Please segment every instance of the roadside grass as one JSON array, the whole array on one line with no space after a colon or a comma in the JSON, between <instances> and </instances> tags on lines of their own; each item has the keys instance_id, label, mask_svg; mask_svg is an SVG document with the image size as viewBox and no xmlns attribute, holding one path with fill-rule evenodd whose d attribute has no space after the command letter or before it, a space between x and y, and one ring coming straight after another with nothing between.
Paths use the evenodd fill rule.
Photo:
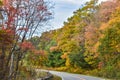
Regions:
<instances>
[{"instance_id":1,"label":"roadside grass","mask_svg":"<svg viewBox=\"0 0 120 80\"><path fill-rule=\"evenodd\" d=\"M62 80L62 78L58 76L54 75L52 76L54 77L49 80Z\"/></svg>"},{"instance_id":2,"label":"roadside grass","mask_svg":"<svg viewBox=\"0 0 120 80\"><path fill-rule=\"evenodd\" d=\"M40 72L37 72L36 77L39 78L43 78L47 76L47 72L42 71L38 71Z\"/></svg>"}]
</instances>

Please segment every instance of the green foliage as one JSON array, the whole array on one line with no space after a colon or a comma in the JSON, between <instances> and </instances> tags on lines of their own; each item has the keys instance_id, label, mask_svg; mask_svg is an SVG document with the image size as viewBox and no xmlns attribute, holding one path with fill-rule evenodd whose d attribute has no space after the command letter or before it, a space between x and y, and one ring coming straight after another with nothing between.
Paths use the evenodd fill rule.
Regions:
<instances>
[{"instance_id":1,"label":"green foliage","mask_svg":"<svg viewBox=\"0 0 120 80\"><path fill-rule=\"evenodd\" d=\"M96 75L100 76L101 77L109 78L110 79L119 80L120 79L120 75L118 74L120 74L120 70L118 69L114 66L107 66L101 69L102 70L97 71Z\"/></svg>"},{"instance_id":2,"label":"green foliage","mask_svg":"<svg viewBox=\"0 0 120 80\"><path fill-rule=\"evenodd\" d=\"M116 54L120 52L119 50L120 49L116 47L119 47L120 43L119 40L120 42L120 34L119 30L120 30L116 25L115 27L109 28L105 33L105 34L104 38L102 38L100 47L99 51L103 54L109 54L116 53Z\"/></svg>"},{"instance_id":3,"label":"green foliage","mask_svg":"<svg viewBox=\"0 0 120 80\"><path fill-rule=\"evenodd\" d=\"M56 41L55 40L51 40L47 45L45 48L45 50L49 51L50 49L50 47L55 46L56 46Z\"/></svg>"},{"instance_id":4,"label":"green foliage","mask_svg":"<svg viewBox=\"0 0 120 80\"><path fill-rule=\"evenodd\" d=\"M48 54L48 61L46 63L47 66L50 67L58 67L66 65L65 64L65 60L61 58L62 53L58 51L54 51Z\"/></svg>"},{"instance_id":5,"label":"green foliage","mask_svg":"<svg viewBox=\"0 0 120 80\"><path fill-rule=\"evenodd\" d=\"M69 55L70 60L70 64L74 67L80 67L85 69L86 68L90 68L90 66L84 59L83 53L73 53Z\"/></svg>"}]
</instances>

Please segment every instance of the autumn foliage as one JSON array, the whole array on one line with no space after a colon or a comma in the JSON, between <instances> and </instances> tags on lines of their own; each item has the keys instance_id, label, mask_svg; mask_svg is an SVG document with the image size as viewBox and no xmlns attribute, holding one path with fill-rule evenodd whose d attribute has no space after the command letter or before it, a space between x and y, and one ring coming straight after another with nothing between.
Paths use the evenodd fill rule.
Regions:
<instances>
[{"instance_id":1,"label":"autumn foliage","mask_svg":"<svg viewBox=\"0 0 120 80\"><path fill-rule=\"evenodd\" d=\"M117 80L119 80L120 78L120 30L120 0L109 0L105 2L99 3L96 2L99 0L92 0L83 5L81 8L77 10L72 14L75 14L71 17L65 22L63 27L59 29L46 32L42 33L41 37L37 38L40 42L39 43L35 45L40 49L45 50L48 54L47 53L47 58L48 60L42 63L43 65L48 67L57 68L57 70L61 70L71 72L93 75L101 77L111 78ZM33 39L32 37L33 41L35 38Z\"/></svg>"},{"instance_id":2,"label":"autumn foliage","mask_svg":"<svg viewBox=\"0 0 120 80\"><path fill-rule=\"evenodd\" d=\"M53 7L47 5L52 3L42 0L37 0L33 1L29 0L2 0L1 3L0 9L1 11L0 13L2 17L0 19L2 21L0 24L0 54L1 52L0 59L0 79L3 80L8 80L8 78L11 80L16 79L16 76L19 69L20 62L23 58L27 52L28 51L30 50L35 52L35 48L32 44L31 42L27 41L27 39L31 38L38 29L38 28L40 29L44 26L40 26L42 25L46 22L52 18L52 12L50 9Z\"/></svg>"}]
</instances>

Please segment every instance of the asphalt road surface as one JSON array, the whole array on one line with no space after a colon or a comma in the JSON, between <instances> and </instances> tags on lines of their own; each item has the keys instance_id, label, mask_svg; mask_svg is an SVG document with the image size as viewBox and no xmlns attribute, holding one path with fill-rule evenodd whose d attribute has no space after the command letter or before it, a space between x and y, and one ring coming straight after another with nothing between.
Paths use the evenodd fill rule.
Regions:
<instances>
[{"instance_id":1,"label":"asphalt road surface","mask_svg":"<svg viewBox=\"0 0 120 80\"><path fill-rule=\"evenodd\" d=\"M75 74L64 72L52 71L48 71L51 73L61 77L62 79L63 80L104 80L104 79L96 77L89 76L77 74Z\"/></svg>"}]
</instances>

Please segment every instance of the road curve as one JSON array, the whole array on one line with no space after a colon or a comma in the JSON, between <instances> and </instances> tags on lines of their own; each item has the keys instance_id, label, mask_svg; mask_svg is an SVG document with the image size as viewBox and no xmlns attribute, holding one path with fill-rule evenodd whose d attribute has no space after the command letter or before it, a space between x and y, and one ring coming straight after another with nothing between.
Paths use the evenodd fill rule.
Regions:
<instances>
[{"instance_id":1,"label":"road curve","mask_svg":"<svg viewBox=\"0 0 120 80\"><path fill-rule=\"evenodd\" d=\"M63 80L104 80L104 79L90 76L82 75L78 74L74 74L65 72L51 71L48 71L51 73L61 77L62 79ZM46 71L46 70L45 69L45 71Z\"/></svg>"}]
</instances>

